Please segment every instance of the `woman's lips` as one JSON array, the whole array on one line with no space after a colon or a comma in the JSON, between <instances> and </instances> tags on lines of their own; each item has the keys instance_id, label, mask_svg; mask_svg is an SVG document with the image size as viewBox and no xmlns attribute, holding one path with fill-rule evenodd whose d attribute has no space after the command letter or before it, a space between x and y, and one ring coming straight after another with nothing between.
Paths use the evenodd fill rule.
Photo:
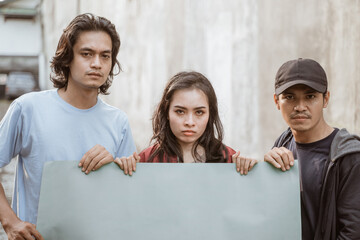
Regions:
<instances>
[{"instance_id":1,"label":"woman's lips","mask_svg":"<svg viewBox=\"0 0 360 240\"><path fill-rule=\"evenodd\" d=\"M185 136L193 136L195 133L195 131L189 130L184 130L186 131L182 131Z\"/></svg>"}]
</instances>

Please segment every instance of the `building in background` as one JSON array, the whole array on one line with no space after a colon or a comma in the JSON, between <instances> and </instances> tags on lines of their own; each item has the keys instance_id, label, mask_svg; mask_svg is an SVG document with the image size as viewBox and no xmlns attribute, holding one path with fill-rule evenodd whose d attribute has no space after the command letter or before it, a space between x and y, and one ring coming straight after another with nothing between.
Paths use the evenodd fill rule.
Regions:
<instances>
[{"instance_id":1,"label":"building in background","mask_svg":"<svg viewBox=\"0 0 360 240\"><path fill-rule=\"evenodd\" d=\"M30 81L35 80L35 87L31 87L34 83L22 84L29 86L22 89L17 88L17 91L11 91L11 96L16 97L18 93L32 89L46 88L44 81L45 69L44 64L42 24L41 13L41 0L0 0L0 31L1 35L0 40L0 74L3 80L0 83L0 97L4 97L5 93L5 86L10 75L13 80L15 76L19 76L18 81ZM27 77L30 73L33 77ZM15 85L13 83L10 87Z\"/></svg>"}]
</instances>

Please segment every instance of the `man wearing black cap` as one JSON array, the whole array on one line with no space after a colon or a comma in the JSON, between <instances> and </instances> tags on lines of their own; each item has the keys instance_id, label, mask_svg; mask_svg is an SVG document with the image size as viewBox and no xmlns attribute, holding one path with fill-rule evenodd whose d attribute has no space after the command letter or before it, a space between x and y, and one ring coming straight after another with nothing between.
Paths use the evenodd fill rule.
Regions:
<instances>
[{"instance_id":1,"label":"man wearing black cap","mask_svg":"<svg viewBox=\"0 0 360 240\"><path fill-rule=\"evenodd\" d=\"M281 66L276 75L274 100L277 107L289 127L276 141L273 148L264 156L264 160L284 171L289 170L294 163L294 159L298 160L300 173L301 193L302 239L360 239L360 137L350 134L344 129L339 130L328 125L323 116L323 110L328 105L330 94L327 90L328 83L325 72L318 62L312 59L300 59L288 61Z\"/></svg>"}]
</instances>

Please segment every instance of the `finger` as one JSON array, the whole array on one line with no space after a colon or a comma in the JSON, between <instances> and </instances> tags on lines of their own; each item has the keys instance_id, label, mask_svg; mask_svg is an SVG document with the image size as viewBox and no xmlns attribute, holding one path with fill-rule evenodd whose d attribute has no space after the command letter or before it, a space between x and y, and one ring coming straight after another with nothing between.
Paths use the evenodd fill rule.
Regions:
<instances>
[{"instance_id":1,"label":"finger","mask_svg":"<svg viewBox=\"0 0 360 240\"><path fill-rule=\"evenodd\" d=\"M121 168L119 169L124 170L124 168L122 160L124 158L119 159L121 158L117 158L113 161Z\"/></svg>"},{"instance_id":2,"label":"finger","mask_svg":"<svg viewBox=\"0 0 360 240\"><path fill-rule=\"evenodd\" d=\"M246 158L245 157L241 157L240 155L239 159L240 157L240 174L243 175L244 173L244 169Z\"/></svg>"},{"instance_id":3,"label":"finger","mask_svg":"<svg viewBox=\"0 0 360 240\"><path fill-rule=\"evenodd\" d=\"M264 161L269 163L273 165L275 167L279 169L281 169L281 165L271 156L272 152L270 150L266 155L265 153L264 160Z\"/></svg>"},{"instance_id":4,"label":"finger","mask_svg":"<svg viewBox=\"0 0 360 240\"><path fill-rule=\"evenodd\" d=\"M23 231L22 234L22 238L20 239L29 240L34 240L34 237L33 237L31 232L27 231ZM20 238L15 238L18 239Z\"/></svg>"},{"instance_id":5,"label":"finger","mask_svg":"<svg viewBox=\"0 0 360 240\"><path fill-rule=\"evenodd\" d=\"M239 155L240 155L240 151L236 152L236 153L232 155L232 162L235 163L236 167L236 171L239 172L240 170L240 159L238 159Z\"/></svg>"},{"instance_id":6,"label":"finger","mask_svg":"<svg viewBox=\"0 0 360 240\"><path fill-rule=\"evenodd\" d=\"M98 146L96 145L93 147L88 151L84 154L80 161L78 166L81 167L83 167L85 163L87 158L88 158L88 155ZM82 169L83 172L85 169Z\"/></svg>"},{"instance_id":7,"label":"finger","mask_svg":"<svg viewBox=\"0 0 360 240\"><path fill-rule=\"evenodd\" d=\"M280 164L282 172L283 171L285 171L285 167L283 161L281 157L277 152L277 149L273 149L270 153L270 156L279 164Z\"/></svg>"},{"instance_id":8,"label":"finger","mask_svg":"<svg viewBox=\"0 0 360 240\"><path fill-rule=\"evenodd\" d=\"M127 158L124 158L126 159L122 159L124 160L122 161L124 169L123 170L125 175L128 175L128 167Z\"/></svg>"},{"instance_id":9,"label":"finger","mask_svg":"<svg viewBox=\"0 0 360 240\"><path fill-rule=\"evenodd\" d=\"M104 156L100 155L96 156L95 156L91 161L88 166L88 167L85 172L87 174L88 174L92 171L93 171L95 166L101 162L103 160Z\"/></svg>"},{"instance_id":10,"label":"finger","mask_svg":"<svg viewBox=\"0 0 360 240\"><path fill-rule=\"evenodd\" d=\"M81 167L83 167L86 159L87 159L87 158L89 154L92 150L91 148L89 151L84 154L80 161L78 166ZM83 172L85 169L82 169Z\"/></svg>"},{"instance_id":11,"label":"finger","mask_svg":"<svg viewBox=\"0 0 360 240\"><path fill-rule=\"evenodd\" d=\"M294 164L294 157L292 151L287 150L289 151L288 157L289 156L290 165L293 166Z\"/></svg>"},{"instance_id":12,"label":"finger","mask_svg":"<svg viewBox=\"0 0 360 240\"><path fill-rule=\"evenodd\" d=\"M136 162L135 157L131 156L132 168L132 169L135 173L136 169Z\"/></svg>"},{"instance_id":13,"label":"finger","mask_svg":"<svg viewBox=\"0 0 360 240\"><path fill-rule=\"evenodd\" d=\"M101 146L93 150L89 155L87 160L85 161L88 161L87 167L85 169L85 173L88 174L90 173L97 164L99 162L104 158L106 157L107 152L105 148Z\"/></svg>"},{"instance_id":14,"label":"finger","mask_svg":"<svg viewBox=\"0 0 360 240\"><path fill-rule=\"evenodd\" d=\"M22 235L23 239L28 240L34 240L33 234L36 230L34 225L29 223L27 223L25 227L25 229L22 229L24 230L19 233ZM17 237L16 239L18 239Z\"/></svg>"},{"instance_id":15,"label":"finger","mask_svg":"<svg viewBox=\"0 0 360 240\"><path fill-rule=\"evenodd\" d=\"M98 149L97 151L97 146L92 147L89 151L84 154L83 158L84 158L82 166L82 170L84 173L87 169L91 161L94 157L95 156L97 155Z\"/></svg>"},{"instance_id":16,"label":"finger","mask_svg":"<svg viewBox=\"0 0 360 240\"><path fill-rule=\"evenodd\" d=\"M101 167L111 162L113 162L113 158L111 154L109 153L107 154L106 154L104 158L97 163L93 168L92 171L98 170Z\"/></svg>"},{"instance_id":17,"label":"finger","mask_svg":"<svg viewBox=\"0 0 360 240\"><path fill-rule=\"evenodd\" d=\"M127 161L128 171L129 171L129 175L132 176L133 171L132 160L132 156L131 156L129 157L128 157L126 161Z\"/></svg>"},{"instance_id":18,"label":"finger","mask_svg":"<svg viewBox=\"0 0 360 240\"><path fill-rule=\"evenodd\" d=\"M138 162L139 162L141 158L135 151L133 154L133 155L137 163Z\"/></svg>"},{"instance_id":19,"label":"finger","mask_svg":"<svg viewBox=\"0 0 360 240\"><path fill-rule=\"evenodd\" d=\"M44 240L40 233L36 230L36 227L33 223L34 229L31 234L33 235L31 236L34 236L36 240Z\"/></svg>"},{"instance_id":20,"label":"finger","mask_svg":"<svg viewBox=\"0 0 360 240\"><path fill-rule=\"evenodd\" d=\"M250 166L249 167L249 171L253 168L256 163L257 165L258 160L255 159L251 159Z\"/></svg>"},{"instance_id":21,"label":"finger","mask_svg":"<svg viewBox=\"0 0 360 240\"><path fill-rule=\"evenodd\" d=\"M247 175L247 173L248 173L251 160L251 158L245 158L246 160L245 159L244 170L244 174Z\"/></svg>"},{"instance_id":22,"label":"finger","mask_svg":"<svg viewBox=\"0 0 360 240\"><path fill-rule=\"evenodd\" d=\"M88 163L88 164L85 170L85 173L88 174L92 171L94 171L95 166L101 161L102 161L102 165L101 162L99 167L100 167L106 163L112 161L112 157L110 153L106 150L106 148L101 145L96 145L93 150L89 155L87 159L89 160Z\"/></svg>"},{"instance_id":23,"label":"finger","mask_svg":"<svg viewBox=\"0 0 360 240\"><path fill-rule=\"evenodd\" d=\"M288 170L290 169L290 165L288 153L289 152L286 148L282 147L281 148L276 150L277 152L281 157L283 161L284 165L284 167Z\"/></svg>"}]
</instances>

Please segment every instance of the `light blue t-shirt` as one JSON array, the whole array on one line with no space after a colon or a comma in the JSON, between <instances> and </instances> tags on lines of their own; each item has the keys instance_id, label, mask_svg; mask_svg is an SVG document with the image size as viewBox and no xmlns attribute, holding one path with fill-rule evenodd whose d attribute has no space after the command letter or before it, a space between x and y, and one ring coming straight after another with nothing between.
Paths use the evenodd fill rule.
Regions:
<instances>
[{"instance_id":1,"label":"light blue t-shirt","mask_svg":"<svg viewBox=\"0 0 360 240\"><path fill-rule=\"evenodd\" d=\"M63 100L55 89L39 92L26 94L15 100L10 106L6 114L0 123L0 167L7 165L13 157L18 156L18 163L16 171L12 208L21 220L36 223L42 171L44 163L48 161L67 160L80 160L86 152L97 144L103 145L114 157L130 156L136 149L126 114L120 110L103 102L99 97L96 105L89 109L77 109Z\"/></svg>"}]
</instances>

